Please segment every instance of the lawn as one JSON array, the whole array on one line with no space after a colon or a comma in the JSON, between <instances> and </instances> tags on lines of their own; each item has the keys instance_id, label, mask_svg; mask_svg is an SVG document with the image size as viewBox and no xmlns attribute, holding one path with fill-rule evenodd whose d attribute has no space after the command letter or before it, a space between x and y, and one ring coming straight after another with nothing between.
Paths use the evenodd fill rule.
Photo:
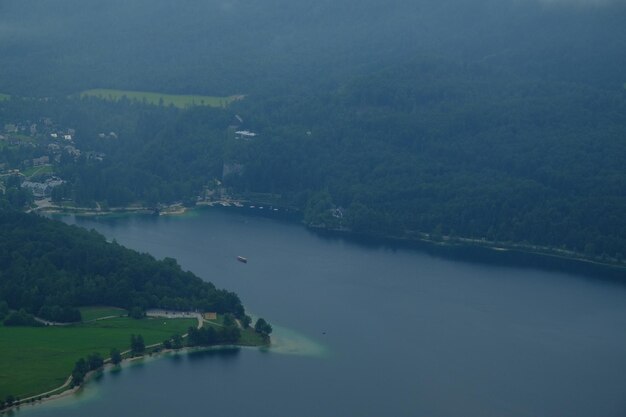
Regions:
<instances>
[{"instance_id":1,"label":"lawn","mask_svg":"<svg viewBox=\"0 0 626 417\"><path fill-rule=\"evenodd\" d=\"M124 309L116 307L82 307L78 309L80 310L83 322L91 321L105 317L116 316L126 316L128 312Z\"/></svg>"},{"instance_id":2,"label":"lawn","mask_svg":"<svg viewBox=\"0 0 626 417\"><path fill-rule=\"evenodd\" d=\"M10 95L6 94L0 93L0 101L3 101L8 100L12 97Z\"/></svg>"},{"instance_id":3,"label":"lawn","mask_svg":"<svg viewBox=\"0 0 626 417\"><path fill-rule=\"evenodd\" d=\"M239 341L239 345L246 346L263 346L268 344L267 340L260 334L256 332L253 328L248 328L241 331L241 337Z\"/></svg>"},{"instance_id":4,"label":"lawn","mask_svg":"<svg viewBox=\"0 0 626 417\"><path fill-rule=\"evenodd\" d=\"M142 334L146 345L161 342L175 334L184 334L190 326L195 326L197 322L193 319L155 319L149 318L138 320L122 317L70 326L30 327L0 327L0 399L4 399L9 394L23 398L50 390L62 385L70 374L76 361L96 351L104 357L108 357L111 348L116 348L122 351L129 349L131 334Z\"/></svg>"},{"instance_id":5,"label":"lawn","mask_svg":"<svg viewBox=\"0 0 626 417\"><path fill-rule=\"evenodd\" d=\"M212 96L190 95L175 95L152 92L131 91L106 89L94 89L84 91L80 93L81 97L89 96L98 97L105 100L117 101L125 97L129 99L156 105L162 105L167 106L172 105L179 108L185 108L195 106L226 107L232 102L242 98L240 95L236 95L224 97Z\"/></svg>"},{"instance_id":6,"label":"lawn","mask_svg":"<svg viewBox=\"0 0 626 417\"><path fill-rule=\"evenodd\" d=\"M22 172L25 177L29 178L45 174L49 174L53 173L53 167L50 165L41 165L43 166L32 167L23 171Z\"/></svg>"}]
</instances>

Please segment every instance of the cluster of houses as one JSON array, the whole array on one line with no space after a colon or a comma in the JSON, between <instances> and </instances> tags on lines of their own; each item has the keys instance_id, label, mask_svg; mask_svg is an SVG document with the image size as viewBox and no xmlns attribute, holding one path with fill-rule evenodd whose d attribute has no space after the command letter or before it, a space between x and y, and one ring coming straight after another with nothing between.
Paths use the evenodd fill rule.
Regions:
<instances>
[{"instance_id":1,"label":"cluster of houses","mask_svg":"<svg viewBox=\"0 0 626 417\"><path fill-rule=\"evenodd\" d=\"M50 118L43 118L35 122L27 121L20 123L4 123L3 131L0 135L0 140L4 140L13 145L34 146L32 139L35 138L40 139L45 137L51 140L62 140L68 142L72 142L75 135L75 130L71 128L58 128Z\"/></svg>"},{"instance_id":2,"label":"cluster of houses","mask_svg":"<svg viewBox=\"0 0 626 417\"><path fill-rule=\"evenodd\" d=\"M22 182L21 187L30 190L35 198L40 199L50 197L53 189L63 184L65 182L57 177L52 176L44 181L43 182L25 181Z\"/></svg>"},{"instance_id":3,"label":"cluster of houses","mask_svg":"<svg viewBox=\"0 0 626 417\"><path fill-rule=\"evenodd\" d=\"M77 149L74 143L75 130L70 128L58 128L50 118L43 118L35 122L27 121L20 123L5 123L0 134L0 140L9 145L21 148L33 148L37 151L28 150L24 152L24 156L40 153L39 157L23 159L19 166L11 166L7 163L0 163L0 170L3 175L18 175L23 176L19 169L48 166L55 161L59 162L63 151L75 157L81 156L81 151ZM61 185L65 182L57 177L48 175L36 180L28 179L22 181L21 188L30 190L36 199L40 199L50 197L54 188ZM104 155L97 154L93 158L100 158Z\"/></svg>"},{"instance_id":4,"label":"cluster of houses","mask_svg":"<svg viewBox=\"0 0 626 417\"><path fill-rule=\"evenodd\" d=\"M4 124L4 131L0 133L0 141L4 141L8 144L22 147L41 148L46 155L31 159L26 159L22 161L22 168L38 167L49 164L54 161L59 162L63 153L69 154L76 159L81 156L82 152L76 146L74 140L76 133L74 129L70 128L61 128L55 125L53 121L49 118L43 118L34 123L28 121L21 123L8 123ZM99 152L88 152L87 157L91 159L102 161L106 154ZM108 138L117 138L117 134L114 131L107 134L102 133L99 137Z\"/></svg>"}]
</instances>

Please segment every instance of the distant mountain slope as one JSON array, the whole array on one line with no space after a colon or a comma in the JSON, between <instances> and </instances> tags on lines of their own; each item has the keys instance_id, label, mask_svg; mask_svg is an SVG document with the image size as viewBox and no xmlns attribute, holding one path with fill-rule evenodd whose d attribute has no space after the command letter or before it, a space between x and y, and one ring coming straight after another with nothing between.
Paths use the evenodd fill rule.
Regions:
<instances>
[{"instance_id":1,"label":"distant mountain slope","mask_svg":"<svg viewBox=\"0 0 626 417\"><path fill-rule=\"evenodd\" d=\"M183 94L227 95L242 93L249 94L324 88L334 85L341 79L404 61L417 54L436 54L446 58L469 63L480 63L524 75L589 84L611 89L621 88L626 79L622 70L626 65L626 6L617 1L414 0L322 0L314 2L283 0L192 0L181 3L162 0L107 1L83 0L32 1L4 0L0 5L0 54L3 64L0 74L0 91L25 96L44 96L73 93L92 88L110 88Z\"/></svg>"}]
</instances>

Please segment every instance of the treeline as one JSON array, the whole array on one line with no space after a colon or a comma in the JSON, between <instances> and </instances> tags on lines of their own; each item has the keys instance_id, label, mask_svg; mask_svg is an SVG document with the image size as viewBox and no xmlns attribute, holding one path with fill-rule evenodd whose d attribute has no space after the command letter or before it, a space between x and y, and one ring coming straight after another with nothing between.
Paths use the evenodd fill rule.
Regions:
<instances>
[{"instance_id":1,"label":"treeline","mask_svg":"<svg viewBox=\"0 0 626 417\"><path fill-rule=\"evenodd\" d=\"M4 300L11 309L25 311L53 321L74 321L80 317L73 313L75 307L87 305L108 305L131 309L163 308L175 310L197 310L230 313L238 317L244 317L244 309L236 294L215 288L213 284L204 281L190 272L183 271L174 259L169 258L159 261L148 255L129 250L114 242L109 244L102 235L35 215L9 211L0 211L0 300Z\"/></svg>"}]
</instances>

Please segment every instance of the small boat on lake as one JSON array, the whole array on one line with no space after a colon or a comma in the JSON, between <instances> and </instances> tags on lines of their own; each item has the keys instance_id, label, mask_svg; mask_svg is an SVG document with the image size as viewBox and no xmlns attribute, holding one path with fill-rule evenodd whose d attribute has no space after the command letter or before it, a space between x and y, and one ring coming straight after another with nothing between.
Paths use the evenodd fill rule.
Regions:
<instances>
[{"instance_id":1,"label":"small boat on lake","mask_svg":"<svg viewBox=\"0 0 626 417\"><path fill-rule=\"evenodd\" d=\"M237 256L237 260L243 263L247 263L247 258L241 256Z\"/></svg>"}]
</instances>

